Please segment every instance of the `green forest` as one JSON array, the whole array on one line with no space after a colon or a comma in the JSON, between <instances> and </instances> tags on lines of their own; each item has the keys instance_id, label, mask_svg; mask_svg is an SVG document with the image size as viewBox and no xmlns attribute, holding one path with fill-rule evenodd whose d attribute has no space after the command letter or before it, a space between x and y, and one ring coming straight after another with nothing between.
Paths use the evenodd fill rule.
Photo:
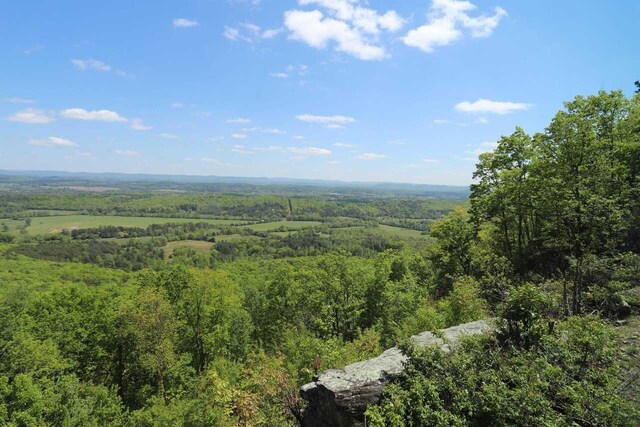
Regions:
<instances>
[{"instance_id":1,"label":"green forest","mask_svg":"<svg viewBox=\"0 0 640 427\"><path fill-rule=\"evenodd\" d=\"M480 155L469 193L450 190L439 195L364 189L216 185L214 192L204 184L131 184L16 177L0 179L0 426L35 426L300 426L306 404L298 390L321 372L377 356L397 344L409 358L405 369L385 390L381 401L366 410L369 426L638 426L640 409L640 92L631 97L615 91L577 97L566 103L542 132L531 134L520 128L498 140L496 150ZM468 337L452 353L411 345L410 336L487 318L495 327L491 333Z\"/></svg>"}]
</instances>

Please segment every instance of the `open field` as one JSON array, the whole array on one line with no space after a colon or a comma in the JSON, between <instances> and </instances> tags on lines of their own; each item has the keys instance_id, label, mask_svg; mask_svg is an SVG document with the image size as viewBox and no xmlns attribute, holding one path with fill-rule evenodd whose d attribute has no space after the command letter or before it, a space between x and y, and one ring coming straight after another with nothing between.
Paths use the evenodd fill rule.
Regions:
<instances>
[{"instance_id":1,"label":"open field","mask_svg":"<svg viewBox=\"0 0 640 427\"><path fill-rule=\"evenodd\" d=\"M297 230L321 225L321 222L313 221L276 221L278 222L273 222L253 224L245 227L257 231L271 231L276 230L281 227Z\"/></svg>"},{"instance_id":2,"label":"open field","mask_svg":"<svg viewBox=\"0 0 640 427\"><path fill-rule=\"evenodd\" d=\"M197 253L201 253L205 254L208 253L213 245L213 243L204 241L182 240L184 241L178 241L170 242L162 248L165 254L166 258L170 257L173 253L174 250L178 247L185 246L193 248Z\"/></svg>"},{"instance_id":3,"label":"open field","mask_svg":"<svg viewBox=\"0 0 640 427\"><path fill-rule=\"evenodd\" d=\"M78 215L71 215L69 216L58 216L35 218L32 219L32 225L27 229L30 234L43 234L58 233L66 229L70 230L74 229L91 228L102 226L146 227L152 224L178 223L197 222L205 222L213 224L227 225L240 222L236 220L209 220L195 219L173 218L147 217L102 216Z\"/></svg>"},{"instance_id":4,"label":"open field","mask_svg":"<svg viewBox=\"0 0 640 427\"><path fill-rule=\"evenodd\" d=\"M4 232L6 232L13 234L17 234L19 232L18 227L22 226L25 224L24 220L23 220L0 219L0 232L3 232L3 231L5 224L8 228L8 230L4 230Z\"/></svg>"},{"instance_id":5,"label":"open field","mask_svg":"<svg viewBox=\"0 0 640 427\"><path fill-rule=\"evenodd\" d=\"M152 224L179 223L183 223L192 222L197 223L202 222L217 225L231 225L241 223L241 220L192 219L184 218L144 217L106 216L75 215L65 215L61 216L56 216L32 218L32 225L26 229L31 234L45 234L58 233L66 229L70 230L74 229L91 228L102 226L146 227ZM316 226L321 223L313 221L277 221L279 222L266 223L244 226L259 231L267 231L274 230L282 226L290 228L299 229ZM5 222L9 227L11 232L17 232L17 227L25 223L23 221L5 220L0 220L0 222Z\"/></svg>"},{"instance_id":6,"label":"open field","mask_svg":"<svg viewBox=\"0 0 640 427\"><path fill-rule=\"evenodd\" d=\"M379 225L378 228L382 234L390 235L402 238L425 238L428 236L423 235L421 231L385 225Z\"/></svg>"}]
</instances>

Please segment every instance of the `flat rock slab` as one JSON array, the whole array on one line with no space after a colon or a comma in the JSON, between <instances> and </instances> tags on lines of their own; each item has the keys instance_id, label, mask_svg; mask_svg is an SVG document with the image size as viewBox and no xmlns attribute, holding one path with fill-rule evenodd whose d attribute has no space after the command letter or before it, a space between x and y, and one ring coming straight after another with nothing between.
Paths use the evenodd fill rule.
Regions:
<instances>
[{"instance_id":1,"label":"flat rock slab","mask_svg":"<svg viewBox=\"0 0 640 427\"><path fill-rule=\"evenodd\" d=\"M385 385L403 371L407 360L398 347L384 351L379 357L349 365L342 369L326 371L317 377L314 382L304 385L301 389L301 394L308 404L304 414L304 427L357 427L364 426L364 414L368 406L379 402ZM493 329L492 325L485 319L441 330L437 336L430 332L425 332L410 338L419 346L436 345L446 352L451 351L462 336L481 334Z\"/></svg>"}]
</instances>

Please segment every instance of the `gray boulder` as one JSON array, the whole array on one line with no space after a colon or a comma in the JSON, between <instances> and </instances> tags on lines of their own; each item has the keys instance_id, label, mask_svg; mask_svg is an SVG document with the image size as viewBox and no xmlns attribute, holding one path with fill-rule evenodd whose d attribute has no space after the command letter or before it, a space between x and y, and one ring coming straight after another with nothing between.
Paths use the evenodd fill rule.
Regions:
<instances>
[{"instance_id":1,"label":"gray boulder","mask_svg":"<svg viewBox=\"0 0 640 427\"><path fill-rule=\"evenodd\" d=\"M303 425L307 427L359 427L365 425L364 414L368 406L379 402L385 385L392 379L403 371L407 359L398 348L394 347L384 352L378 357L349 365L342 369L329 370L314 378L314 382L304 385L301 390L301 395L308 404L304 412ZM446 353L453 349L461 336L480 334L492 329L491 324L483 319L442 330L437 336L430 332L424 332L410 339L419 346L438 345Z\"/></svg>"}]
</instances>

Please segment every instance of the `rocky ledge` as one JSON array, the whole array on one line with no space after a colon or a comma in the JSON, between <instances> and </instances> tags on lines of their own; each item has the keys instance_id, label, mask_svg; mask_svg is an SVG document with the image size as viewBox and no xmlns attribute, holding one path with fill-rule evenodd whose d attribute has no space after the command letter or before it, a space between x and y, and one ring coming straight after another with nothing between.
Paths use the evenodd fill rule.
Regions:
<instances>
[{"instance_id":1,"label":"rocky ledge","mask_svg":"<svg viewBox=\"0 0 640 427\"><path fill-rule=\"evenodd\" d=\"M365 427L364 414L368 405L379 403L385 385L394 377L403 371L407 359L398 348L394 347L384 352L379 357L349 365L343 369L329 370L314 378L314 382L304 385L301 390L301 396L309 403L304 413L303 423L305 427ZM461 336L480 334L492 329L491 323L481 320L441 330L437 336L430 332L424 332L411 338L413 342L420 346L436 345L446 352L452 351Z\"/></svg>"}]
</instances>

